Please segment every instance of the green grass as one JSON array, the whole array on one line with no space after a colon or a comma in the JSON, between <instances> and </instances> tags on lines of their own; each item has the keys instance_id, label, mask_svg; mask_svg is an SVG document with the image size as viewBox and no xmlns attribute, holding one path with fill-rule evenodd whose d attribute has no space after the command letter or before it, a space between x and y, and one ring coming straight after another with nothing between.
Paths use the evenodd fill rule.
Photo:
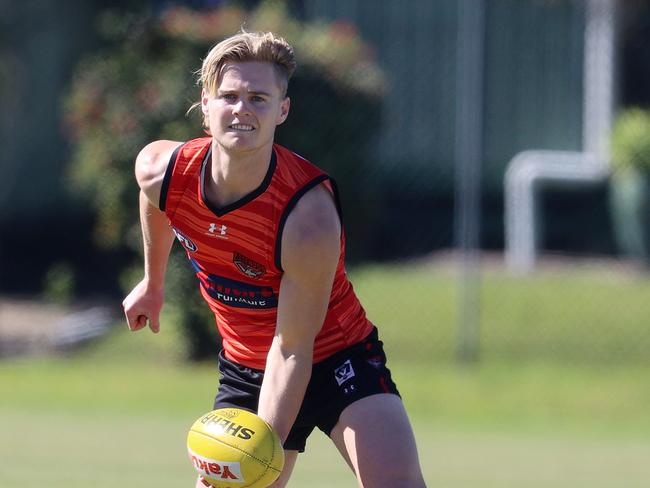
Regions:
<instances>
[{"instance_id":1,"label":"green grass","mask_svg":"<svg viewBox=\"0 0 650 488\"><path fill-rule=\"evenodd\" d=\"M413 421L425 476L430 487L558 488L647 487L650 480L650 363L647 356L648 283L632 277L586 272L541 275L519 280L494 272L484 274L482 285L482 360L475 366L459 366L452 360L455 346L456 286L453 273L395 267L375 267L355 271L352 279L385 340L391 366ZM0 488L154 487L158 488L192 486L194 475L184 451L185 434L192 421L209 408L217 385L215 364L188 365L181 361L180 337L172 312L168 310L161 334L130 333L120 326L104 340L72 356L6 361L0 364ZM327 438L315 432L289 486L316 488L357 486Z\"/></svg>"},{"instance_id":2,"label":"green grass","mask_svg":"<svg viewBox=\"0 0 650 488\"><path fill-rule=\"evenodd\" d=\"M471 370L454 367L419 369L397 362L394 368L412 417L428 486L561 487L618 487L622 478L626 487L641 487L650 477L650 468L644 460L650 456L647 371L622 368L602 375L580 368L531 365L514 371L504 365L487 365ZM185 433L192 420L209 408L216 381L213 367L129 362L118 364L85 360L53 360L5 364L0 370L0 430L4 442L0 443L0 487L9 488L50 486L72 488L91 485L96 487L191 486L193 473L184 453ZM291 487L355 487L354 481L332 446L320 433L315 433L301 458Z\"/></svg>"}]
</instances>

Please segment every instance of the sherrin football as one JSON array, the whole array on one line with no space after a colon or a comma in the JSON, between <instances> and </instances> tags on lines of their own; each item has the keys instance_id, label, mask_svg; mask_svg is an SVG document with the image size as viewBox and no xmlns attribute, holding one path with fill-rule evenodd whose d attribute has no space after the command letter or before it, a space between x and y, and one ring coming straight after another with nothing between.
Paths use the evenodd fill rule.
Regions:
<instances>
[{"instance_id":1,"label":"sherrin football","mask_svg":"<svg viewBox=\"0 0 650 488\"><path fill-rule=\"evenodd\" d=\"M197 419L190 428L187 439L187 447L190 460L197 471L207 482L218 488L265 488L279 477L284 465L284 451L279 437L270 425L257 415L245 410L234 408L224 408L211 411Z\"/></svg>"}]
</instances>

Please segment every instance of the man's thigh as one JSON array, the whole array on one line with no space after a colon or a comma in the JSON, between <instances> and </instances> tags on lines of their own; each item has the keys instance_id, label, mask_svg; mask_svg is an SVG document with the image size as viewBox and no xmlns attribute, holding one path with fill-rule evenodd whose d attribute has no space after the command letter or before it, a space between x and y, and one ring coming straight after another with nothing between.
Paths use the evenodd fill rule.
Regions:
<instances>
[{"instance_id":1,"label":"man's thigh","mask_svg":"<svg viewBox=\"0 0 650 488\"><path fill-rule=\"evenodd\" d=\"M330 436L341 453L348 461L357 476L360 485L366 488L388 487L395 488L421 488L425 486L420 468L417 449L411 425L401 400L397 395L387 394L379 394L363 398L348 406L342 413Z\"/></svg>"}]
</instances>

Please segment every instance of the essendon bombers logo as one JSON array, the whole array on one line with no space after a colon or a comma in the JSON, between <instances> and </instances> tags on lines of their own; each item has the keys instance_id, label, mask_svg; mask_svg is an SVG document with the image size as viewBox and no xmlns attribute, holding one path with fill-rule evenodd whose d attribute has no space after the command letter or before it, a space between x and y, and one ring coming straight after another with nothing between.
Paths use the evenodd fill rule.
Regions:
<instances>
[{"instance_id":1,"label":"essendon bombers logo","mask_svg":"<svg viewBox=\"0 0 650 488\"><path fill-rule=\"evenodd\" d=\"M258 279L265 274L266 270L264 266L237 252L235 252L233 256L233 262L238 269L249 278Z\"/></svg>"}]
</instances>

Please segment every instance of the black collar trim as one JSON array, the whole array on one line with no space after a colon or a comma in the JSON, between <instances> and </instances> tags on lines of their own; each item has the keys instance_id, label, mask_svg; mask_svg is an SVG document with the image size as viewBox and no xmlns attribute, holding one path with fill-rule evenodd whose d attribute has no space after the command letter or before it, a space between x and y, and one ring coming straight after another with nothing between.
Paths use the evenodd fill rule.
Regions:
<instances>
[{"instance_id":1,"label":"black collar trim","mask_svg":"<svg viewBox=\"0 0 650 488\"><path fill-rule=\"evenodd\" d=\"M212 148L210 147L202 163L200 179L200 185L201 197L206 206L215 214L220 217L247 204L262 194L268 189L273 177L277 163L277 158L275 149L273 149L269 166L266 176L258 188L236 201L223 207L219 207L213 204L206 198L205 189L206 169L211 158Z\"/></svg>"}]
</instances>

